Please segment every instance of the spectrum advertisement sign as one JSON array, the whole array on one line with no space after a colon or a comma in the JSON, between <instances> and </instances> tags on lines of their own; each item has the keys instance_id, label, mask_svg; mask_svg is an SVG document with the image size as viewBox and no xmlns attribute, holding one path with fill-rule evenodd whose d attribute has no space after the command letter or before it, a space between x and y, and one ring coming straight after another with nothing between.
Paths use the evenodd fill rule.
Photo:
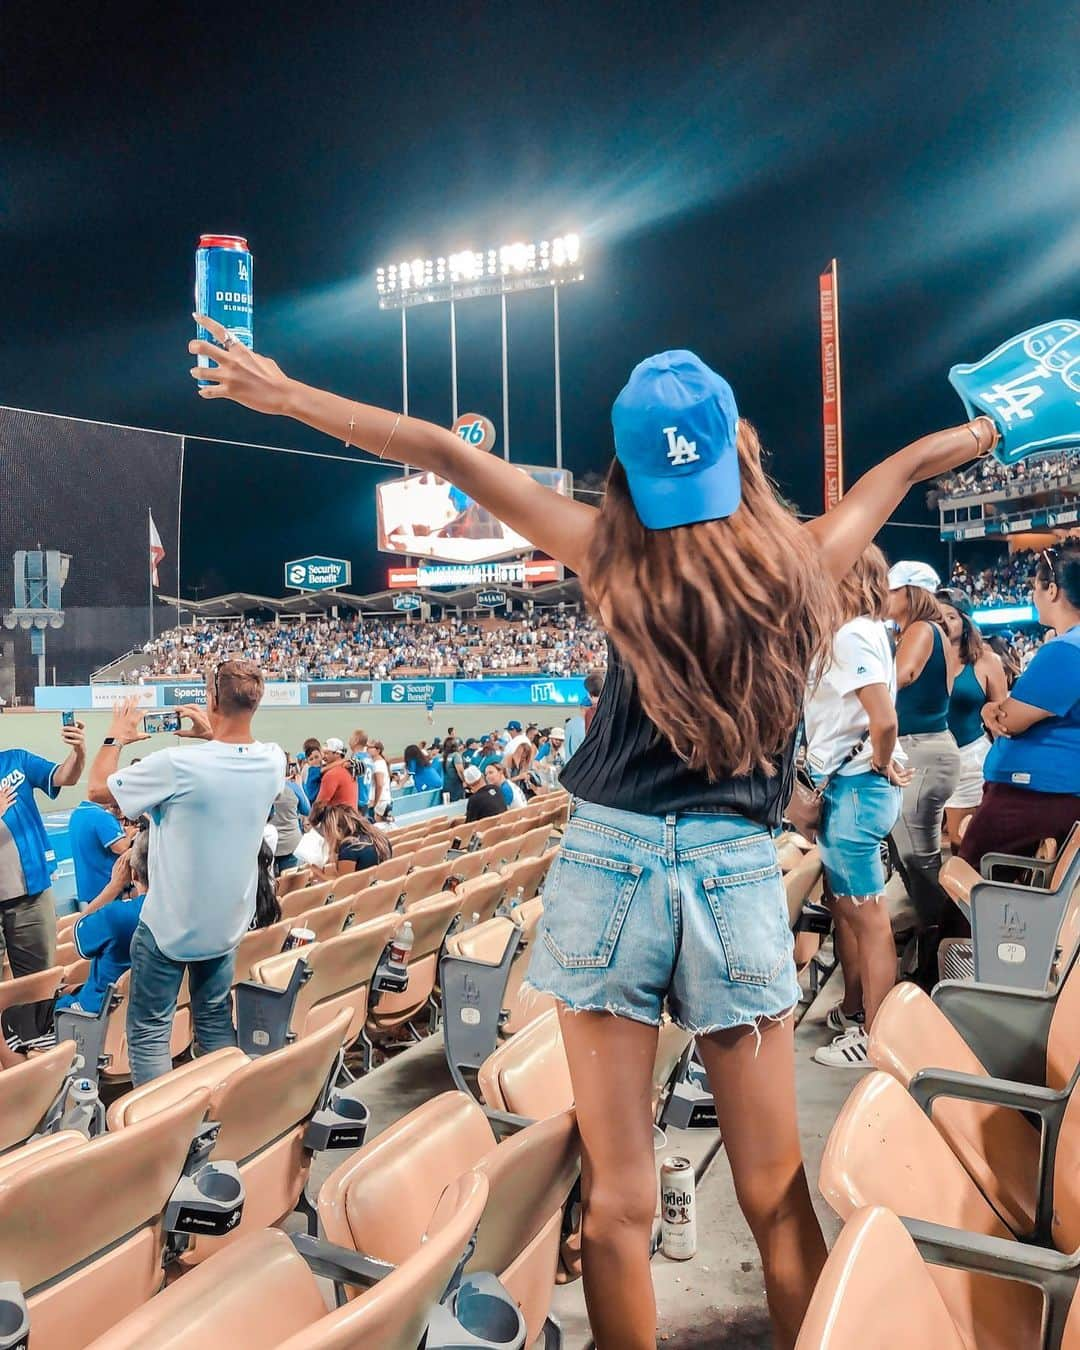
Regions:
<instances>
[{"instance_id":1,"label":"spectrum advertisement sign","mask_svg":"<svg viewBox=\"0 0 1080 1350\"><path fill-rule=\"evenodd\" d=\"M164 684L155 686L161 691L161 705L168 707L191 705L204 706L206 702L206 690L204 682L190 682L183 684ZM261 707L302 707L302 686L295 682L268 682L265 686ZM142 686L144 690L149 691L150 686Z\"/></svg>"}]
</instances>

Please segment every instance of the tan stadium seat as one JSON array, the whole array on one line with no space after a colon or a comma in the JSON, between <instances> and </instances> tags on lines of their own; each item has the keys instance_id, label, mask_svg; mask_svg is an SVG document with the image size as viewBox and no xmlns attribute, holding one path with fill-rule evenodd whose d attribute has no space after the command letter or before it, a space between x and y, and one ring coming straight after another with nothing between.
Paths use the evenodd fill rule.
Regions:
<instances>
[{"instance_id":1,"label":"tan stadium seat","mask_svg":"<svg viewBox=\"0 0 1080 1350\"><path fill-rule=\"evenodd\" d=\"M444 861L412 871L405 877L401 889L402 903L405 908L410 908L418 902L439 894L447 878L453 870L450 863Z\"/></svg>"},{"instance_id":2,"label":"tan stadium seat","mask_svg":"<svg viewBox=\"0 0 1080 1350\"><path fill-rule=\"evenodd\" d=\"M354 908L355 916L354 922L365 922L394 912L399 903L403 887L403 879L393 879L367 888L354 891L350 897Z\"/></svg>"},{"instance_id":3,"label":"tan stadium seat","mask_svg":"<svg viewBox=\"0 0 1080 1350\"><path fill-rule=\"evenodd\" d=\"M280 1223L301 1201L313 1158L304 1143L306 1125L325 1101L352 1017L346 1008L319 1030L279 1050L252 1060L236 1047L217 1051L192 1061L116 1100L108 1110L107 1128L120 1131L149 1118L197 1088L210 1090L209 1117L222 1126L210 1157L237 1162L246 1197L241 1224L224 1238L197 1237L179 1258L182 1270L201 1262L242 1233Z\"/></svg>"},{"instance_id":4,"label":"tan stadium seat","mask_svg":"<svg viewBox=\"0 0 1080 1350\"><path fill-rule=\"evenodd\" d=\"M881 1206L857 1209L849 1218L821 1273L794 1350L910 1350L916 1346L930 1350L969 1350L969 1345L956 1325L924 1261L897 1216ZM1080 1318L1076 1321L1077 1344L1080 1344Z\"/></svg>"},{"instance_id":5,"label":"tan stadium seat","mask_svg":"<svg viewBox=\"0 0 1080 1350\"><path fill-rule=\"evenodd\" d=\"M438 973L438 959L449 928L462 909L454 892L446 892L414 906L404 915L393 916L388 921L394 931L407 919L413 927L414 942L408 965L408 986L402 993L383 993L368 1013L367 1026L369 1035L377 1035L410 1024L424 1009L432 998ZM438 1020L433 1010L430 1026L433 1030Z\"/></svg>"},{"instance_id":6,"label":"tan stadium seat","mask_svg":"<svg viewBox=\"0 0 1080 1350\"><path fill-rule=\"evenodd\" d=\"M45 1126L50 1115L60 1102L73 1073L76 1053L75 1042L68 1040L42 1053L29 1056L13 1067L0 1071L0 1155L20 1145Z\"/></svg>"},{"instance_id":7,"label":"tan stadium seat","mask_svg":"<svg viewBox=\"0 0 1080 1350\"><path fill-rule=\"evenodd\" d=\"M544 825L538 828L533 828L520 837L520 842L514 860L518 860L538 858L545 852L550 834L548 827Z\"/></svg>"},{"instance_id":8,"label":"tan stadium seat","mask_svg":"<svg viewBox=\"0 0 1080 1350\"><path fill-rule=\"evenodd\" d=\"M506 895L509 902L519 898L522 902L532 900L538 893L558 852L556 848L539 854L522 857L504 869L503 874L506 880Z\"/></svg>"},{"instance_id":9,"label":"tan stadium seat","mask_svg":"<svg viewBox=\"0 0 1080 1350\"><path fill-rule=\"evenodd\" d=\"M345 1043L351 1045L362 1032L368 1011L371 984L384 949L401 922L400 916L390 915L363 923L354 924L340 936L289 951L261 962L254 971L254 982L281 990L288 985L296 962L302 958L312 974L300 987L292 1013L291 1030L297 1036L307 1036L323 1027L345 1007L352 1013Z\"/></svg>"},{"instance_id":10,"label":"tan stadium seat","mask_svg":"<svg viewBox=\"0 0 1080 1350\"><path fill-rule=\"evenodd\" d=\"M347 898L339 899L307 912L298 917L293 926L307 929L313 933L315 941L323 941L341 934L354 919L357 907L357 899Z\"/></svg>"},{"instance_id":11,"label":"tan stadium seat","mask_svg":"<svg viewBox=\"0 0 1080 1350\"><path fill-rule=\"evenodd\" d=\"M521 1308L527 1327L526 1345L532 1345L545 1326L556 1277L564 1209L579 1172L580 1144L573 1110L554 1113L498 1143L480 1105L461 1092L448 1092L431 1099L395 1123L342 1164L322 1185L317 1205L326 1239L395 1265L408 1260L420 1241L444 1187L472 1167L488 1178L490 1191L467 1271L488 1270L496 1275Z\"/></svg>"},{"instance_id":12,"label":"tan stadium seat","mask_svg":"<svg viewBox=\"0 0 1080 1350\"><path fill-rule=\"evenodd\" d=\"M493 854L484 849L478 849L471 852L466 852L450 861L450 874L459 877L464 881L471 880L494 868L496 861Z\"/></svg>"},{"instance_id":13,"label":"tan stadium seat","mask_svg":"<svg viewBox=\"0 0 1080 1350\"><path fill-rule=\"evenodd\" d=\"M374 867L352 875L365 878L368 885L373 885L402 878L408 871L411 865L411 858L406 852L399 855L395 851L395 855ZM340 879L342 884L349 879L347 876Z\"/></svg>"},{"instance_id":14,"label":"tan stadium seat","mask_svg":"<svg viewBox=\"0 0 1080 1350\"><path fill-rule=\"evenodd\" d=\"M449 848L449 841L443 842L439 841L433 844L427 845L417 850L412 856L410 861L414 869L430 867L445 861L447 852Z\"/></svg>"},{"instance_id":15,"label":"tan stadium seat","mask_svg":"<svg viewBox=\"0 0 1080 1350\"><path fill-rule=\"evenodd\" d=\"M102 1084L126 1082L131 1076L126 1034L126 1021L131 975L130 970L123 974L114 986L114 1005L107 1015L103 1052L103 1063L100 1069L99 1078ZM170 1037L170 1055L174 1060L186 1052L192 1044L193 1022L190 1006L189 976L185 972L180 989Z\"/></svg>"},{"instance_id":16,"label":"tan stadium seat","mask_svg":"<svg viewBox=\"0 0 1080 1350\"><path fill-rule=\"evenodd\" d=\"M574 1106L574 1098L568 1063L560 1031L557 1007L526 1024L522 1030L499 1046L479 1070L478 1085L484 1101L490 1109L530 1119L537 1119ZM654 1108L659 1104L692 1037L672 1022L666 1020L659 1029L653 1081Z\"/></svg>"},{"instance_id":17,"label":"tan stadium seat","mask_svg":"<svg viewBox=\"0 0 1080 1350\"><path fill-rule=\"evenodd\" d=\"M530 1022L554 1007L556 1002L552 996L521 987L526 976L532 947L537 938L543 911L542 899L537 897L525 901L514 913L514 921L518 924L521 935L518 950L511 967L503 999L503 1006L507 1014L502 1030L504 1037L512 1037Z\"/></svg>"},{"instance_id":18,"label":"tan stadium seat","mask_svg":"<svg viewBox=\"0 0 1080 1350\"><path fill-rule=\"evenodd\" d=\"M401 882L399 878L394 876L375 876L380 869L370 868L341 875L335 879L333 890L333 900L338 900L355 897L377 889L386 889L389 893L396 883L396 887L393 891L395 897L400 894Z\"/></svg>"},{"instance_id":19,"label":"tan stadium seat","mask_svg":"<svg viewBox=\"0 0 1080 1350\"><path fill-rule=\"evenodd\" d=\"M335 895L337 880L330 880L301 888L292 892L281 900L281 909L282 919L293 920L301 914L327 902L328 898Z\"/></svg>"},{"instance_id":20,"label":"tan stadium seat","mask_svg":"<svg viewBox=\"0 0 1080 1350\"><path fill-rule=\"evenodd\" d=\"M182 1174L192 1140L204 1119L211 1094L205 1089L195 1091L136 1126L89 1140L71 1130L48 1135L0 1158L0 1267L6 1280L17 1281L29 1306L33 1344L52 1350L78 1350L149 1299L161 1287L165 1207Z\"/></svg>"},{"instance_id":21,"label":"tan stadium seat","mask_svg":"<svg viewBox=\"0 0 1080 1350\"><path fill-rule=\"evenodd\" d=\"M96 1342L88 1350L191 1350L191 1346L228 1346L248 1350L416 1350L425 1336L432 1308L441 1299L479 1223L488 1195L488 1179L471 1171L459 1177L445 1193L422 1242L399 1267L353 1301L329 1313L315 1276L285 1234L272 1230L254 1231L179 1281Z\"/></svg>"},{"instance_id":22,"label":"tan stadium seat","mask_svg":"<svg viewBox=\"0 0 1080 1350\"><path fill-rule=\"evenodd\" d=\"M899 1083L889 1075L875 1071L858 1083L839 1114L828 1141L821 1166L820 1190L827 1203L845 1221L861 1206L880 1205L903 1217L1000 1240L1020 1258L1025 1250L1009 1232L929 1120ZM982 1350L1013 1350L1040 1345L1041 1297L1036 1288L936 1263L928 1270L965 1342ZM1075 1205L1066 1204L1056 1233L1058 1250L1073 1251L1080 1243L1080 1216Z\"/></svg>"},{"instance_id":23,"label":"tan stadium seat","mask_svg":"<svg viewBox=\"0 0 1080 1350\"><path fill-rule=\"evenodd\" d=\"M504 875L492 872L461 883L455 892L464 924L472 924L474 915L478 916L477 922L482 923L493 917L497 908L507 893L507 883Z\"/></svg>"},{"instance_id":24,"label":"tan stadium seat","mask_svg":"<svg viewBox=\"0 0 1080 1350\"><path fill-rule=\"evenodd\" d=\"M1021 1237L1043 1227L1048 1216L1039 1212L1041 1132L1018 1111L999 1103L964 1098L967 1083L980 1093L1005 1080L1006 1088L1030 1086L1056 1094L1060 1109L1073 1085L1080 1062L1080 967L1074 966L1056 1000L1025 998L1022 991L956 987L967 996L967 1015L958 1027L943 1009L912 983L898 984L883 1002L870 1033L869 1051L872 1062L921 1098L938 1085L946 1090L931 1103L932 1119L943 1138L1005 1221ZM1007 1037L1018 1037L1025 1025L1042 1036L1010 1058ZM974 1021L980 1033L979 1054L962 1032ZM1044 1196L1043 1211L1051 1197Z\"/></svg>"},{"instance_id":25,"label":"tan stadium seat","mask_svg":"<svg viewBox=\"0 0 1080 1350\"><path fill-rule=\"evenodd\" d=\"M253 978L252 971L259 962L281 952L291 928L299 925L288 920L283 920L264 928L251 930L243 936L237 949L234 964L233 984Z\"/></svg>"},{"instance_id":26,"label":"tan stadium seat","mask_svg":"<svg viewBox=\"0 0 1080 1350\"><path fill-rule=\"evenodd\" d=\"M24 976L0 981L0 1070L6 1070L23 1062L23 1055L14 1050L8 1042L2 1026L4 1014L10 1010L30 1004L55 999L63 981L64 973L62 965L55 965L48 969Z\"/></svg>"}]
</instances>

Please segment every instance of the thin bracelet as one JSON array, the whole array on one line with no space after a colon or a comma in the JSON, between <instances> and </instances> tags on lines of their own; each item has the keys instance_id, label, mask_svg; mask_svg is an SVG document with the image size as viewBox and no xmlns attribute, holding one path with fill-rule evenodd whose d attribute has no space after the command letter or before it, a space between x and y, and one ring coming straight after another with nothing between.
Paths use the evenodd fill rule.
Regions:
<instances>
[{"instance_id":1,"label":"thin bracelet","mask_svg":"<svg viewBox=\"0 0 1080 1350\"><path fill-rule=\"evenodd\" d=\"M985 457L992 449L996 439L996 435L991 441L984 451L979 435L973 423L969 423L967 428L972 434L976 444L976 449L978 457ZM981 415L975 422L979 422L983 419L985 415Z\"/></svg>"},{"instance_id":2,"label":"thin bracelet","mask_svg":"<svg viewBox=\"0 0 1080 1350\"><path fill-rule=\"evenodd\" d=\"M377 457L383 459L397 430L401 420L401 414L396 414L394 424L382 448Z\"/></svg>"},{"instance_id":3,"label":"thin bracelet","mask_svg":"<svg viewBox=\"0 0 1080 1350\"><path fill-rule=\"evenodd\" d=\"M350 416L347 435L344 441L346 448L352 448L352 437L355 425L356 417L356 411L357 405L353 404L353 409Z\"/></svg>"}]
</instances>

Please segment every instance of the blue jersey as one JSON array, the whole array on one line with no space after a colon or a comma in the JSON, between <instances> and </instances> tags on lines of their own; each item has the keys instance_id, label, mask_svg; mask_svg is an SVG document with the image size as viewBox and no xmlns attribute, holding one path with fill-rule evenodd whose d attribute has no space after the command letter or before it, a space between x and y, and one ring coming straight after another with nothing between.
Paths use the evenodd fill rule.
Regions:
<instances>
[{"instance_id":1,"label":"blue jersey","mask_svg":"<svg viewBox=\"0 0 1080 1350\"><path fill-rule=\"evenodd\" d=\"M370 756L365 750L354 756L358 799L358 807L365 808L372 804L373 778L373 762Z\"/></svg>"},{"instance_id":2,"label":"blue jersey","mask_svg":"<svg viewBox=\"0 0 1080 1350\"><path fill-rule=\"evenodd\" d=\"M72 813L69 823L69 836L75 873L78 900L82 904L88 904L96 898L110 882L115 855L112 847L124 837L124 831L115 815L96 803L84 800Z\"/></svg>"},{"instance_id":3,"label":"blue jersey","mask_svg":"<svg viewBox=\"0 0 1080 1350\"><path fill-rule=\"evenodd\" d=\"M1080 624L1043 644L1011 690L1012 699L1052 714L1017 736L996 739L983 765L986 781L1002 783L1038 792L1080 795Z\"/></svg>"},{"instance_id":4,"label":"blue jersey","mask_svg":"<svg viewBox=\"0 0 1080 1350\"><path fill-rule=\"evenodd\" d=\"M0 785L12 791L16 800L0 819L0 876L11 877L20 873L24 890L3 894L12 887L10 881L0 888L0 902L23 894L34 895L48 888L51 880L50 867L53 857L34 794L36 789L55 799L60 789L53 780L58 765L23 749L0 750Z\"/></svg>"},{"instance_id":5,"label":"blue jersey","mask_svg":"<svg viewBox=\"0 0 1080 1350\"><path fill-rule=\"evenodd\" d=\"M91 961L90 973L78 993L63 996L56 1001L58 1010L75 1004L84 1011L95 1014L100 1010L106 989L130 968L130 944L141 915L145 895L128 900L114 900L78 920L73 931L74 943L80 956Z\"/></svg>"}]
</instances>

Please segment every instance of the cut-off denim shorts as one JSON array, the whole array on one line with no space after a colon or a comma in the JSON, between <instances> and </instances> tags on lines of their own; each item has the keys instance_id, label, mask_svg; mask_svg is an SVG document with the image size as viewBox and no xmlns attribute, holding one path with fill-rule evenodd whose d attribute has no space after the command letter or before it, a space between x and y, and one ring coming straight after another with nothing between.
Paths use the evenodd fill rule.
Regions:
<instances>
[{"instance_id":1,"label":"cut-off denim shorts","mask_svg":"<svg viewBox=\"0 0 1080 1350\"><path fill-rule=\"evenodd\" d=\"M544 885L542 927L531 958L526 985L553 996L573 1011L603 1011L658 1026L666 1002L673 1020L687 1031L703 1033L750 1025L788 1015L799 999L785 892L771 832L736 814L644 815L574 800L562 847Z\"/></svg>"},{"instance_id":2,"label":"cut-off denim shorts","mask_svg":"<svg viewBox=\"0 0 1080 1350\"><path fill-rule=\"evenodd\" d=\"M823 821L818 834L818 843L825 873L833 896L876 897L883 891L886 879L880 845L896 824L901 809L902 791L874 771L834 776L824 792Z\"/></svg>"}]
</instances>

